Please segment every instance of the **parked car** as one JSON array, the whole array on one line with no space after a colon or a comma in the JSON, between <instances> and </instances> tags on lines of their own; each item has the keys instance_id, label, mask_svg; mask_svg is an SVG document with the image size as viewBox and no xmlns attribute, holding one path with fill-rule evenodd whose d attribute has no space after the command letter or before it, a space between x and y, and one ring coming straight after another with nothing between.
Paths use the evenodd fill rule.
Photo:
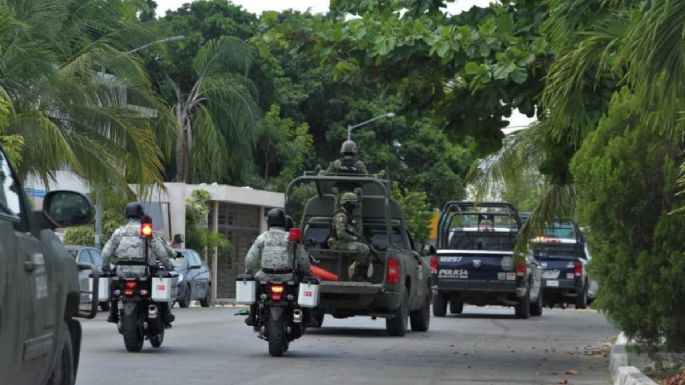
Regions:
<instances>
[{"instance_id":1,"label":"parked car","mask_svg":"<svg viewBox=\"0 0 685 385\"><path fill-rule=\"evenodd\" d=\"M98 272L102 274L102 255L96 248L76 245L64 245L67 250L77 263L85 264L95 266ZM89 291L89 280L90 272L86 270L79 271L79 285L82 291ZM99 302L99 307L104 311L108 311L110 303L106 301L104 302ZM88 294L81 294L81 298L82 302L88 302Z\"/></svg>"},{"instance_id":2,"label":"parked car","mask_svg":"<svg viewBox=\"0 0 685 385\"><path fill-rule=\"evenodd\" d=\"M176 257L171 261L179 274L178 293L177 302L181 308L187 308L192 300L199 300L202 307L207 307L211 306L212 295L211 282L211 274L207 264L203 262L197 252L191 249L177 249Z\"/></svg>"}]
</instances>

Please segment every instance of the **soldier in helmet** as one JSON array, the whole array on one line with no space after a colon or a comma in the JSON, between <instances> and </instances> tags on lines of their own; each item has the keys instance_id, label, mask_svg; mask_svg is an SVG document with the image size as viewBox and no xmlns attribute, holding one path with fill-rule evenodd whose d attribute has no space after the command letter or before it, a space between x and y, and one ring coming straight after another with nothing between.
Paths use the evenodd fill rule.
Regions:
<instances>
[{"instance_id":1,"label":"soldier in helmet","mask_svg":"<svg viewBox=\"0 0 685 385\"><path fill-rule=\"evenodd\" d=\"M356 252L357 256L354 266L353 274L350 278L354 281L363 281L367 280L367 273L370 263L370 247L364 243L359 241L359 237L362 236L362 225L354 220L358 204L358 199L356 194L352 192L347 192L342 195L341 202L341 209L337 211L332 220L331 225L330 237L328 243L330 248L333 249Z\"/></svg>"},{"instance_id":2,"label":"soldier in helmet","mask_svg":"<svg viewBox=\"0 0 685 385\"><path fill-rule=\"evenodd\" d=\"M265 282L273 279L277 279L285 281L294 279L298 275L310 274L310 262L301 245L292 245L289 240L289 235L286 229L288 225L293 226L292 218L288 221L283 209L275 208L269 211L267 215L268 230L260 235L251 246L245 259L245 272L253 274L258 281ZM249 326L255 326L255 306L254 304L246 321ZM293 258L296 262L294 267Z\"/></svg>"},{"instance_id":3,"label":"soldier in helmet","mask_svg":"<svg viewBox=\"0 0 685 385\"><path fill-rule=\"evenodd\" d=\"M140 237L141 224L141 220L146 216L142 205L138 202L131 202L126 205L125 210L125 215L128 221L126 225L118 228L112 235L102 250L103 262L102 261L103 271L108 271L111 263L115 265L120 261L145 261L144 246L144 240ZM164 240L155 235L149 244L150 251L149 258L147 262L150 266L157 267L159 261L168 271L173 271L174 267L169 258L175 258L175 253ZM116 299L112 300L108 322L117 323L119 317ZM176 318L171 314L168 304L162 307L166 327Z\"/></svg>"},{"instance_id":4,"label":"soldier in helmet","mask_svg":"<svg viewBox=\"0 0 685 385\"><path fill-rule=\"evenodd\" d=\"M361 174L363 175L368 173L366 168L363 162L357 158L357 147L354 141L348 140L342 144L340 153L344 156L332 162L326 170L321 172L322 175L341 174Z\"/></svg>"}]
</instances>

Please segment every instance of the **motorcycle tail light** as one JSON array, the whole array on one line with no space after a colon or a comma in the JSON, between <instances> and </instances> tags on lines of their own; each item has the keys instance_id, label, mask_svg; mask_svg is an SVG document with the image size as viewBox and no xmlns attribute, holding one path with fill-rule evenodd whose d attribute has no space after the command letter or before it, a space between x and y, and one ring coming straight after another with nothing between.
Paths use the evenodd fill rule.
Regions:
<instances>
[{"instance_id":1,"label":"motorcycle tail light","mask_svg":"<svg viewBox=\"0 0 685 385\"><path fill-rule=\"evenodd\" d=\"M279 301L284 291L284 286L282 285L273 285L269 288L272 294L272 299L275 301Z\"/></svg>"},{"instance_id":2,"label":"motorcycle tail light","mask_svg":"<svg viewBox=\"0 0 685 385\"><path fill-rule=\"evenodd\" d=\"M128 289L132 289L136 288L137 284L137 282L133 281L128 281L126 282L125 283L125 288Z\"/></svg>"},{"instance_id":3,"label":"motorcycle tail light","mask_svg":"<svg viewBox=\"0 0 685 385\"><path fill-rule=\"evenodd\" d=\"M124 289L124 295L127 296L133 296L134 294L134 290L130 289L126 289L125 291Z\"/></svg>"}]
</instances>

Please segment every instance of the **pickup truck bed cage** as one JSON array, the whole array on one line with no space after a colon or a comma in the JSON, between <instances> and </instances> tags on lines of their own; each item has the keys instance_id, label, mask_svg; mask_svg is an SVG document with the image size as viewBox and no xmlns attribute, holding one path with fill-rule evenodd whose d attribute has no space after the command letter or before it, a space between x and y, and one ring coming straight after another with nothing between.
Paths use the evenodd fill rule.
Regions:
<instances>
[{"instance_id":1,"label":"pickup truck bed cage","mask_svg":"<svg viewBox=\"0 0 685 385\"><path fill-rule=\"evenodd\" d=\"M514 220L514 225L512 232L517 233L522 226L518 211L514 205L504 202L484 202L462 201L449 201L443 206L438 223L438 240L437 244L439 248L448 248L450 228L453 218L459 216L478 216L487 215L494 219L498 217L508 217Z\"/></svg>"}]
</instances>

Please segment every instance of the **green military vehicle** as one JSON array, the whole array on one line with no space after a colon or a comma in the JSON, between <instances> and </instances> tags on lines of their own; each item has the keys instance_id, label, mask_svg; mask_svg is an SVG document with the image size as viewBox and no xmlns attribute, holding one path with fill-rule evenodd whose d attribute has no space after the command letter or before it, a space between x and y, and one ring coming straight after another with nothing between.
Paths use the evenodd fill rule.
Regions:
<instances>
[{"instance_id":1,"label":"green military vehicle","mask_svg":"<svg viewBox=\"0 0 685 385\"><path fill-rule=\"evenodd\" d=\"M313 260L315 265L337 275L337 280L321 282L319 307L313 312L320 326L325 313L337 318L364 316L385 318L388 335L402 336L406 334L409 318L412 331L427 331L430 323L431 283L431 272L406 227L399 204L389 196L389 182L368 176L305 176L293 180L286 191L286 212L297 212L293 191L307 191L304 186L313 186L317 193L304 204L301 219L304 247ZM372 259L373 272L368 282L350 281L350 266L356 257L354 252L330 249L327 242L331 227L331 221L336 212L335 203L337 189L362 188L362 211L363 235L376 251Z\"/></svg>"},{"instance_id":2,"label":"green military vehicle","mask_svg":"<svg viewBox=\"0 0 685 385\"><path fill-rule=\"evenodd\" d=\"M80 323L73 317L93 318L97 310L97 274L95 270L94 288L90 295L90 302L87 310L81 310L81 294L79 286L79 270L92 270L92 266L78 265L63 246L53 229L89 223L93 216L93 207L85 196L71 191L53 191L44 196L43 211L32 211L21 186L4 153L0 148L0 250L3 254L0 258L0 375L2 384L21 385L25 384L38 385L47 384L70 385L74 383L78 365L81 337Z\"/></svg>"}]
</instances>

